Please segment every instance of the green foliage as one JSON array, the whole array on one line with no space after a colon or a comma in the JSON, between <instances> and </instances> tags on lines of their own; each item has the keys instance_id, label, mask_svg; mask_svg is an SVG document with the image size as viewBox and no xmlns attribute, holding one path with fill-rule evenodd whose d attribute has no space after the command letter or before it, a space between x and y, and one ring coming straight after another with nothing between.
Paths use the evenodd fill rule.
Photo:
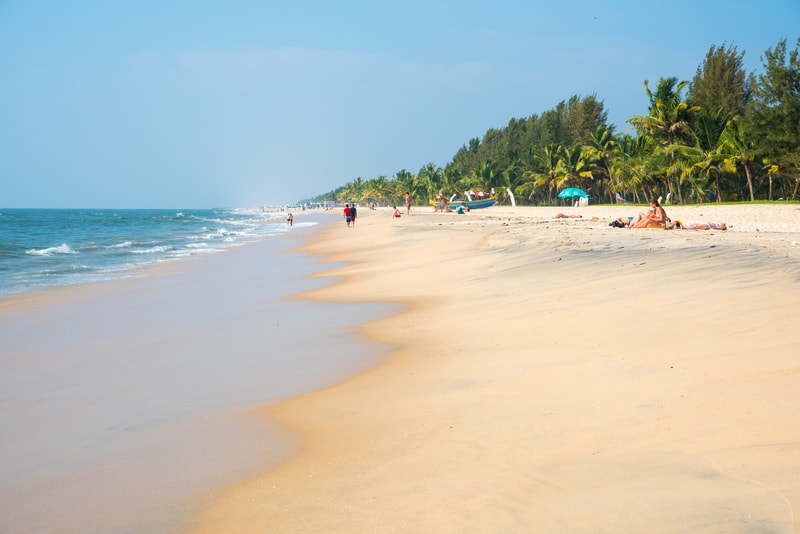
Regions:
<instances>
[{"instance_id":1,"label":"green foliage","mask_svg":"<svg viewBox=\"0 0 800 534\"><path fill-rule=\"evenodd\" d=\"M752 98L752 81L743 67L744 52L739 54L735 46L725 46L718 47L711 45L704 62L698 69L690 85L690 91L692 104L698 106L713 115L720 117L725 121L744 114L747 106Z\"/></svg>"},{"instance_id":2,"label":"green foliage","mask_svg":"<svg viewBox=\"0 0 800 534\"><path fill-rule=\"evenodd\" d=\"M643 83L649 102L647 113L627 120L637 131L636 136L615 133L615 125L608 125L605 106L594 94L583 97L575 95L544 112L524 118L511 118L505 127L488 129L481 138L474 137L461 147L443 168L431 161L414 174L404 169L390 178L355 179L341 187L307 201L336 200L340 202L375 202L382 205L402 204L408 191L416 204L426 205L430 199L476 190L494 191L502 203L507 188L513 191L519 203L556 204L558 191L565 186L583 187L596 201L614 202L616 193L639 203L670 192L677 201L699 202L780 197L796 199L800 177L800 38L794 50L788 51L785 38L761 57L764 69L760 74L744 72L743 55L733 46L711 46L691 83L672 77L660 78L652 91L647 80Z\"/></svg>"}]
</instances>

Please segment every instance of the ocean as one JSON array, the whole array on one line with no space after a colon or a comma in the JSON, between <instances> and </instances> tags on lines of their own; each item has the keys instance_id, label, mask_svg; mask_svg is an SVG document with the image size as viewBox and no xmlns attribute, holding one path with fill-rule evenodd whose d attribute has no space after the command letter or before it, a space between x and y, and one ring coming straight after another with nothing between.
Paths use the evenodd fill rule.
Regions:
<instances>
[{"instance_id":1,"label":"ocean","mask_svg":"<svg viewBox=\"0 0 800 534\"><path fill-rule=\"evenodd\" d=\"M390 314L391 306L371 303L326 303L297 297L333 282L316 275L329 265L298 250L302 242L334 219L323 213L295 213L294 226L287 226L284 213L238 210L4 210L0 210L0 375L0 532L178 532L206 500L233 484L256 476L293 453L298 439L271 420L263 408L284 398L328 387L375 364L390 350L360 339L354 326Z\"/></svg>"},{"instance_id":2,"label":"ocean","mask_svg":"<svg viewBox=\"0 0 800 534\"><path fill-rule=\"evenodd\" d=\"M0 209L0 296L57 287L112 280L136 275L138 268L200 254L214 253L258 239L287 231L284 212L264 211L255 209L156 210L134 209L119 210L105 209Z\"/></svg>"}]
</instances>

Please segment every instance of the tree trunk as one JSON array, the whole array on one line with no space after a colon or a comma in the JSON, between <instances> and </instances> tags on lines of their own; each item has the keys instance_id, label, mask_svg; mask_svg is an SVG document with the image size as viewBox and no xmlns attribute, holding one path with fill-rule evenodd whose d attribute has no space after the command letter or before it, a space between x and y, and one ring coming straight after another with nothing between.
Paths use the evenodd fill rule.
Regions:
<instances>
[{"instance_id":1,"label":"tree trunk","mask_svg":"<svg viewBox=\"0 0 800 534\"><path fill-rule=\"evenodd\" d=\"M743 162L743 165L745 172L750 195L751 202L754 201L754 195L752 175L750 168L749 162Z\"/></svg>"}]
</instances>

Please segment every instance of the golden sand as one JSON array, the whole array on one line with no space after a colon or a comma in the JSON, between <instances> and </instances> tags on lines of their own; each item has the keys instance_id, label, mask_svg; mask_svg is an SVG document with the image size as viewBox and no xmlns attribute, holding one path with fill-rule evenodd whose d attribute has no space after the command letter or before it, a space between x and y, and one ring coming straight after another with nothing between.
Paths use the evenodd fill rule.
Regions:
<instances>
[{"instance_id":1,"label":"golden sand","mask_svg":"<svg viewBox=\"0 0 800 534\"><path fill-rule=\"evenodd\" d=\"M725 221L729 231L633 230L609 228L608 221L643 209L629 206L566 208L493 208L460 215L419 210L414 216L393 220L388 211L362 209L355 229L340 223L321 232L305 249L330 261L349 263L324 272L337 282L304 297L333 301L385 301L405 304L400 314L359 327L365 337L397 348L384 363L334 387L286 401L269 409L268 413L300 436L304 444L295 456L273 470L217 496L189 527L198 532L795 532L800 526L795 510L800 510L800 331L797 327L800 282L800 206L738 206L667 207L668 214L685 222ZM583 218L554 219L559 211Z\"/></svg>"}]
</instances>

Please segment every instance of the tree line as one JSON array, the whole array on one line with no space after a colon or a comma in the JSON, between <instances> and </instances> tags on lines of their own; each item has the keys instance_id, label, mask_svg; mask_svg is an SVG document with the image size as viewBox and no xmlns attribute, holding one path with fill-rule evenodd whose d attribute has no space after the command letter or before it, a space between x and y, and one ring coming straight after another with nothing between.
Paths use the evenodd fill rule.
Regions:
<instances>
[{"instance_id":1,"label":"tree line","mask_svg":"<svg viewBox=\"0 0 800 534\"><path fill-rule=\"evenodd\" d=\"M511 190L518 204L549 205L555 202L559 191L566 187L581 187L597 202L614 202L617 194L636 203L669 194L674 202L686 203L786 199L796 199L800 182L800 37L791 51L784 38L761 56L763 71L748 73L743 66L744 53L732 45L711 46L691 81L680 81L675 77L662 77L652 86L645 80L644 89L650 102L646 114L627 119L633 134L617 132L614 124L608 124L606 107L594 94L586 96L575 95L548 111L525 118L512 118L505 127L489 129L481 139L471 138L443 168L430 162L415 173L400 169L393 177L357 178L332 191L301 202L374 202L384 205L401 203L408 191L416 204L427 204L427 200L471 190L495 191L503 202Z\"/></svg>"}]
</instances>

